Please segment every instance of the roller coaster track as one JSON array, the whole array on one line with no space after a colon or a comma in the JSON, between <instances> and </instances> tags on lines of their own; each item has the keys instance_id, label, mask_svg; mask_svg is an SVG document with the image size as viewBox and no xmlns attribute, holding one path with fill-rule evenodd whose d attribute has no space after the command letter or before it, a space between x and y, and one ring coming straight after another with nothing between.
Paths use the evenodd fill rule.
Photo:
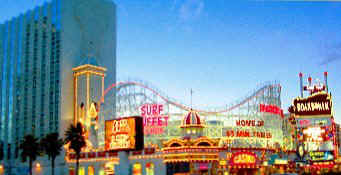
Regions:
<instances>
[{"instance_id":1,"label":"roller coaster track","mask_svg":"<svg viewBox=\"0 0 341 175\"><path fill-rule=\"evenodd\" d=\"M104 97L108 92L114 88L116 88L116 92L122 88L129 86L136 86L144 88L148 90L159 97L166 102L184 110L188 110L187 111L191 110L191 107L189 107L180 103L176 102L168 97L164 95L162 95L160 91L156 90L155 89L148 86L143 83L135 81L126 81L122 82L119 82L108 87L104 92L104 96L102 96L101 101L102 102L104 101ZM229 112L247 103L263 93L267 89L275 87L281 87L279 83L273 83L271 84L269 83L262 86L242 100L226 108L213 111L211 110L206 110L196 109L192 108L192 110L203 113L212 114Z\"/></svg>"}]
</instances>

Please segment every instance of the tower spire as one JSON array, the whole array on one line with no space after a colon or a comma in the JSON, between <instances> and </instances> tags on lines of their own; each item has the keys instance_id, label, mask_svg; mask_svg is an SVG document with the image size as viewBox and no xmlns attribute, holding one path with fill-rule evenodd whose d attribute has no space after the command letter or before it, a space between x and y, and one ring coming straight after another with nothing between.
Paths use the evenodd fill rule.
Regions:
<instances>
[{"instance_id":1,"label":"tower spire","mask_svg":"<svg viewBox=\"0 0 341 175\"><path fill-rule=\"evenodd\" d=\"M191 107L191 111L192 109L192 98L193 92L192 87L190 91L191 101L190 100Z\"/></svg>"},{"instance_id":2,"label":"tower spire","mask_svg":"<svg viewBox=\"0 0 341 175\"><path fill-rule=\"evenodd\" d=\"M88 44L88 50L86 54L88 55L86 55L87 59L87 63L90 64L90 59L94 57L93 51L94 53L93 43L91 40Z\"/></svg>"}]
</instances>

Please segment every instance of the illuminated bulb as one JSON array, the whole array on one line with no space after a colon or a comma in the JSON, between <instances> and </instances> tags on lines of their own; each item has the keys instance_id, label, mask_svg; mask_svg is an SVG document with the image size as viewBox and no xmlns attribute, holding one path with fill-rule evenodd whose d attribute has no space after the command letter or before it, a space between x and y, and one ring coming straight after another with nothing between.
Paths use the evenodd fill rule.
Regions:
<instances>
[{"instance_id":1,"label":"illuminated bulb","mask_svg":"<svg viewBox=\"0 0 341 175\"><path fill-rule=\"evenodd\" d=\"M40 168L41 167L40 163L37 163L36 166L36 168Z\"/></svg>"}]
</instances>

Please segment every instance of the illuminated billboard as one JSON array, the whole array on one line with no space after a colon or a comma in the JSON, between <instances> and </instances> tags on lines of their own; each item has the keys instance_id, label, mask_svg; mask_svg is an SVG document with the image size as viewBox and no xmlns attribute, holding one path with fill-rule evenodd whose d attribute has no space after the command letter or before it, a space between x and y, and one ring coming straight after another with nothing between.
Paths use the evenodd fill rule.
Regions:
<instances>
[{"instance_id":1,"label":"illuminated billboard","mask_svg":"<svg viewBox=\"0 0 341 175\"><path fill-rule=\"evenodd\" d=\"M333 137L332 127L325 126L323 127L309 127L302 129L299 130L299 136L298 134L299 140L302 139L304 140L302 141L315 142L322 142L331 141ZM301 137L303 134L303 138Z\"/></svg>"},{"instance_id":2,"label":"illuminated billboard","mask_svg":"<svg viewBox=\"0 0 341 175\"><path fill-rule=\"evenodd\" d=\"M310 127L302 128L298 128L298 132L297 137L299 142L304 143L304 149L310 152L311 151L320 151L318 150L330 151L334 149L333 142L334 134L332 126L312 126Z\"/></svg>"},{"instance_id":3,"label":"illuminated billboard","mask_svg":"<svg viewBox=\"0 0 341 175\"><path fill-rule=\"evenodd\" d=\"M143 126L143 121L142 117L126 117L128 118L123 118L106 121L105 122L105 149L108 150L118 151L122 150L133 151L138 150L142 150L143 148L144 143Z\"/></svg>"},{"instance_id":4,"label":"illuminated billboard","mask_svg":"<svg viewBox=\"0 0 341 175\"><path fill-rule=\"evenodd\" d=\"M333 160L334 158L334 156L332 152L330 151L311 151L313 152L309 152L309 155L312 161L320 161Z\"/></svg>"}]
</instances>

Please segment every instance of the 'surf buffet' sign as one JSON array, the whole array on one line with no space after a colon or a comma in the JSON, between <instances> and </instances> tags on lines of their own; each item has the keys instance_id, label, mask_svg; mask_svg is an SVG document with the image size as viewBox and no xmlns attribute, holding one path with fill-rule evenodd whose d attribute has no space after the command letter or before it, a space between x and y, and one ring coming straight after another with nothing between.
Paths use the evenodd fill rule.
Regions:
<instances>
[{"instance_id":1,"label":"'surf buffet' sign","mask_svg":"<svg viewBox=\"0 0 341 175\"><path fill-rule=\"evenodd\" d=\"M143 121L142 117L130 117L126 118L122 118L108 121L105 121L105 146L106 150L110 150L119 151L124 150L129 151L142 150L143 148L144 143L143 130Z\"/></svg>"},{"instance_id":2,"label":"'surf buffet' sign","mask_svg":"<svg viewBox=\"0 0 341 175\"><path fill-rule=\"evenodd\" d=\"M165 128L168 124L168 122L169 116L165 115L162 115L164 109L162 104L145 104L140 107L140 111L142 118L143 116L144 134L147 135L156 135L163 134L164 130L164 126Z\"/></svg>"},{"instance_id":3,"label":"'surf buffet' sign","mask_svg":"<svg viewBox=\"0 0 341 175\"><path fill-rule=\"evenodd\" d=\"M332 107L331 95L327 93L323 92L312 95L306 98L296 98L293 103L293 105L290 112L292 112L296 114L297 115L331 115Z\"/></svg>"}]
</instances>

